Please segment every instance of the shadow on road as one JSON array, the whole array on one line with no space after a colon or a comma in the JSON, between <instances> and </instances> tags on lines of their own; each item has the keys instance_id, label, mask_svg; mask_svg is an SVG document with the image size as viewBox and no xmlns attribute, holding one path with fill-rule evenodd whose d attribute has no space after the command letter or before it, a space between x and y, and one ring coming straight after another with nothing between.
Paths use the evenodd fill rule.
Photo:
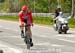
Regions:
<instances>
[{"instance_id":1,"label":"shadow on road","mask_svg":"<svg viewBox=\"0 0 75 53\"><path fill-rule=\"evenodd\" d=\"M75 34L75 33L71 33L73 32L69 33L66 34Z\"/></svg>"},{"instance_id":2,"label":"shadow on road","mask_svg":"<svg viewBox=\"0 0 75 53\"><path fill-rule=\"evenodd\" d=\"M0 33L2 32L4 31L0 31Z\"/></svg>"}]
</instances>

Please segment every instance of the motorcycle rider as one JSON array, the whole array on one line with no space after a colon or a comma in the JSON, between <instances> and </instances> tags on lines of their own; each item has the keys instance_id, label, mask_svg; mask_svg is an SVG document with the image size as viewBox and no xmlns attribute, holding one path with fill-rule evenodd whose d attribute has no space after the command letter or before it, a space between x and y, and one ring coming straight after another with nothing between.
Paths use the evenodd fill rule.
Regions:
<instances>
[{"instance_id":1,"label":"motorcycle rider","mask_svg":"<svg viewBox=\"0 0 75 53\"><path fill-rule=\"evenodd\" d=\"M60 13L61 11L62 13L61 8L57 8L55 11L55 17L54 15L55 20L54 18L54 23L56 23L56 17L58 17Z\"/></svg>"},{"instance_id":2,"label":"motorcycle rider","mask_svg":"<svg viewBox=\"0 0 75 53\"><path fill-rule=\"evenodd\" d=\"M58 28L56 22L57 18L62 12L61 8L57 8L55 11L54 22L54 27L56 27L55 31L56 29L56 32Z\"/></svg>"}]
</instances>

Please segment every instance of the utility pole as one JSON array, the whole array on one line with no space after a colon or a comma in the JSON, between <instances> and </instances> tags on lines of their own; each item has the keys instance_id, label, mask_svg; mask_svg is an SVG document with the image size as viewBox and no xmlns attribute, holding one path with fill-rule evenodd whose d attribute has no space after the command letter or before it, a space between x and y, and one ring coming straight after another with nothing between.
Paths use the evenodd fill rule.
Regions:
<instances>
[{"instance_id":1,"label":"utility pole","mask_svg":"<svg viewBox=\"0 0 75 53\"><path fill-rule=\"evenodd\" d=\"M74 17L74 0L72 0L72 7L71 16Z\"/></svg>"},{"instance_id":2,"label":"utility pole","mask_svg":"<svg viewBox=\"0 0 75 53\"><path fill-rule=\"evenodd\" d=\"M61 8L60 0L57 0L58 4L57 8Z\"/></svg>"},{"instance_id":3,"label":"utility pole","mask_svg":"<svg viewBox=\"0 0 75 53\"><path fill-rule=\"evenodd\" d=\"M60 5L60 1L58 0L57 0L58 4L59 5Z\"/></svg>"},{"instance_id":4,"label":"utility pole","mask_svg":"<svg viewBox=\"0 0 75 53\"><path fill-rule=\"evenodd\" d=\"M35 12L35 0L34 1L34 14Z\"/></svg>"},{"instance_id":5,"label":"utility pole","mask_svg":"<svg viewBox=\"0 0 75 53\"><path fill-rule=\"evenodd\" d=\"M48 0L49 4L48 3L49 14L50 12L50 4L51 0Z\"/></svg>"}]
</instances>

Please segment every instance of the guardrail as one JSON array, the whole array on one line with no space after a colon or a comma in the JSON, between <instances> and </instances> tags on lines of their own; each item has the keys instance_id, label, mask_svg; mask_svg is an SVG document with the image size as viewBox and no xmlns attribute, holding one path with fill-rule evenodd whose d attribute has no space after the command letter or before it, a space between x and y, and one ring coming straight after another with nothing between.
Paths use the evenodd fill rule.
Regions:
<instances>
[{"instance_id":1,"label":"guardrail","mask_svg":"<svg viewBox=\"0 0 75 53\"><path fill-rule=\"evenodd\" d=\"M33 16L37 16L44 17L54 17L54 13L32 13ZM18 16L18 13L0 13L0 16ZM64 13L68 16L70 14L68 13Z\"/></svg>"},{"instance_id":2,"label":"guardrail","mask_svg":"<svg viewBox=\"0 0 75 53\"><path fill-rule=\"evenodd\" d=\"M19 14L17 13L0 13L0 16L17 16Z\"/></svg>"},{"instance_id":3,"label":"guardrail","mask_svg":"<svg viewBox=\"0 0 75 53\"><path fill-rule=\"evenodd\" d=\"M36 16L45 17L51 17L55 15L52 13L32 13L32 16ZM17 13L0 13L0 16L10 16L8 15L13 16L17 16L19 14Z\"/></svg>"}]
</instances>

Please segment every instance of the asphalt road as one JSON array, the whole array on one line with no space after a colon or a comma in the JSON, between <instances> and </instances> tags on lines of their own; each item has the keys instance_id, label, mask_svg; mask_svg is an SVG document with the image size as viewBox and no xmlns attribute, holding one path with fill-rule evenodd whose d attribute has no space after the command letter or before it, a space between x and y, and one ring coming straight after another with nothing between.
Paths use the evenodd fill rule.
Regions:
<instances>
[{"instance_id":1,"label":"asphalt road","mask_svg":"<svg viewBox=\"0 0 75 53\"><path fill-rule=\"evenodd\" d=\"M52 27L42 26L38 25L34 25L34 27L32 27L32 31L33 37L34 46L29 50L26 49L26 45L23 40L23 38L21 38L20 34L20 30L18 22L14 22L2 20L0 20L0 41L4 42L4 44L9 45L14 48L19 49L17 50L22 50L22 53L75 53L75 31L74 30L70 30L69 29L68 34L59 34L55 31L54 30Z\"/></svg>"}]
</instances>

